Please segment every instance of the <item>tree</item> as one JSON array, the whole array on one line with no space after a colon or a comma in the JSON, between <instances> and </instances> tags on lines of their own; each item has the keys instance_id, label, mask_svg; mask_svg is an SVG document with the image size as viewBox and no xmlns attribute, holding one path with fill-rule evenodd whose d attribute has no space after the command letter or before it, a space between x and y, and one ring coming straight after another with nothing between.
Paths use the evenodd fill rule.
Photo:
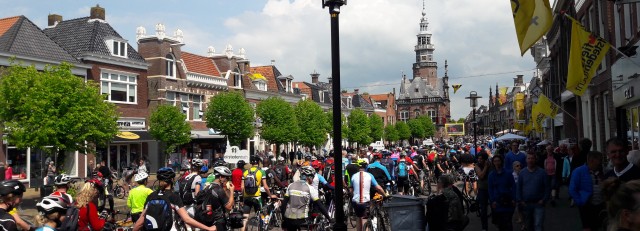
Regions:
<instances>
[{"instance_id":1,"label":"tree","mask_svg":"<svg viewBox=\"0 0 640 231\"><path fill-rule=\"evenodd\" d=\"M302 144L309 147L311 146L320 145L326 140L327 128L327 118L324 113L322 109L318 104L311 100L307 99L299 102L295 107L295 114L297 118L300 132L299 134L298 141Z\"/></svg>"},{"instance_id":2,"label":"tree","mask_svg":"<svg viewBox=\"0 0 640 231\"><path fill-rule=\"evenodd\" d=\"M465 118L460 118L455 122L458 123L465 123Z\"/></svg>"},{"instance_id":3,"label":"tree","mask_svg":"<svg viewBox=\"0 0 640 231\"><path fill-rule=\"evenodd\" d=\"M424 136L419 138L429 137L433 137L435 134L436 129L434 124L430 116L422 115L424 116L419 116L417 119L422 125L425 132Z\"/></svg>"},{"instance_id":4,"label":"tree","mask_svg":"<svg viewBox=\"0 0 640 231\"><path fill-rule=\"evenodd\" d=\"M165 154L168 155L176 150L179 146L190 142L191 138L191 126L186 120L186 115L182 113L178 107L171 105L164 104L155 109L150 115L149 126L149 132L154 138L165 143L166 145Z\"/></svg>"},{"instance_id":5,"label":"tree","mask_svg":"<svg viewBox=\"0 0 640 231\"><path fill-rule=\"evenodd\" d=\"M269 97L269 98L259 103L256 110L257 115L262 121L261 136L267 141L272 144L276 144L276 153L279 153L279 145L285 143L297 140L300 129L297 122L296 115L292 106L283 99L279 97Z\"/></svg>"},{"instance_id":6,"label":"tree","mask_svg":"<svg viewBox=\"0 0 640 231\"><path fill-rule=\"evenodd\" d=\"M411 136L411 131L407 123L403 122L398 122L395 127L397 131L399 140L408 140Z\"/></svg>"},{"instance_id":7,"label":"tree","mask_svg":"<svg viewBox=\"0 0 640 231\"><path fill-rule=\"evenodd\" d=\"M244 98L240 92L225 92L212 97L210 102L209 102L204 116L205 116L207 127L219 130L221 134L226 135L231 145L238 145L242 143L242 141L250 137L254 134L254 110Z\"/></svg>"},{"instance_id":8,"label":"tree","mask_svg":"<svg viewBox=\"0 0 640 231\"><path fill-rule=\"evenodd\" d=\"M332 110L330 110L325 113L326 117L326 122L327 130L326 130L332 137L334 136L333 131L333 114ZM345 115L341 113L341 119L342 123L341 130L342 139L347 138L348 128L347 120L346 119Z\"/></svg>"},{"instance_id":9,"label":"tree","mask_svg":"<svg viewBox=\"0 0 640 231\"><path fill-rule=\"evenodd\" d=\"M370 136L374 142L382 139L383 132L384 126L384 122L383 122L381 117L378 115L374 113L369 117L370 123L370 129L371 131Z\"/></svg>"},{"instance_id":10,"label":"tree","mask_svg":"<svg viewBox=\"0 0 640 231\"><path fill-rule=\"evenodd\" d=\"M425 138L426 130L423 123L417 118L416 118L408 121L407 124L411 132L411 137L413 137L415 139Z\"/></svg>"},{"instance_id":11,"label":"tree","mask_svg":"<svg viewBox=\"0 0 640 231\"><path fill-rule=\"evenodd\" d=\"M369 119L363 110L359 109L356 109L351 111L350 115L348 117L348 125L349 129L347 135L349 142L355 142L361 145L369 145L373 139L370 137L371 131L369 123Z\"/></svg>"},{"instance_id":12,"label":"tree","mask_svg":"<svg viewBox=\"0 0 640 231\"><path fill-rule=\"evenodd\" d=\"M399 140L398 132L393 124L388 124L384 129L384 139L391 142L395 142Z\"/></svg>"},{"instance_id":13,"label":"tree","mask_svg":"<svg viewBox=\"0 0 640 231\"><path fill-rule=\"evenodd\" d=\"M90 151L86 144L97 145L106 145L118 132L117 120L118 116L115 105L104 101L105 97L101 95L99 85L94 82L86 82L81 78L72 74L70 64L64 63L58 66L48 66L43 71L39 71L33 66L25 66L14 64L1 70L2 76L0 80L0 121L9 142L19 148L31 148L43 150L50 154L56 152L63 157L67 151L79 151L83 153Z\"/></svg>"}]
</instances>

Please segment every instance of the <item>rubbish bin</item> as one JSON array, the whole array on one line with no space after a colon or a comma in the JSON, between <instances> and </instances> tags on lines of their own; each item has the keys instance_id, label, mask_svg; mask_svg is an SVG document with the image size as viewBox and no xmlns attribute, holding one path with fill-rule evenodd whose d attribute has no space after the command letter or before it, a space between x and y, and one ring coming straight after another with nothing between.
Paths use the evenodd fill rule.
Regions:
<instances>
[{"instance_id":1,"label":"rubbish bin","mask_svg":"<svg viewBox=\"0 0 640 231\"><path fill-rule=\"evenodd\" d=\"M383 205L383 207L389 215L391 226L391 230L396 231L408 231L425 230L426 225L425 208L425 203L424 199L418 198L413 196L401 195L394 195L388 202Z\"/></svg>"}]
</instances>

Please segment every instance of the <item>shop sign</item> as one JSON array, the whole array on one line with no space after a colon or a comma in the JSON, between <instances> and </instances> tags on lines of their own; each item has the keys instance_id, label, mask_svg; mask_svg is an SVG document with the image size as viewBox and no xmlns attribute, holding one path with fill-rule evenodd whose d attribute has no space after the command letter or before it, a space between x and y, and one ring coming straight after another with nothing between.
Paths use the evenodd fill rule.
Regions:
<instances>
[{"instance_id":1,"label":"shop sign","mask_svg":"<svg viewBox=\"0 0 640 231\"><path fill-rule=\"evenodd\" d=\"M144 129L146 128L146 124L144 119L122 119L117 121L117 124L120 129Z\"/></svg>"},{"instance_id":2,"label":"shop sign","mask_svg":"<svg viewBox=\"0 0 640 231\"><path fill-rule=\"evenodd\" d=\"M237 146L231 146L227 145L226 151L224 155L224 160L228 163L236 164L239 160L243 160L246 163L250 163L250 155L249 150L243 150L241 149Z\"/></svg>"},{"instance_id":3,"label":"shop sign","mask_svg":"<svg viewBox=\"0 0 640 231\"><path fill-rule=\"evenodd\" d=\"M124 139L135 140L140 138L140 136L136 134L131 132L126 132L127 131L123 132L119 132L116 136Z\"/></svg>"}]
</instances>

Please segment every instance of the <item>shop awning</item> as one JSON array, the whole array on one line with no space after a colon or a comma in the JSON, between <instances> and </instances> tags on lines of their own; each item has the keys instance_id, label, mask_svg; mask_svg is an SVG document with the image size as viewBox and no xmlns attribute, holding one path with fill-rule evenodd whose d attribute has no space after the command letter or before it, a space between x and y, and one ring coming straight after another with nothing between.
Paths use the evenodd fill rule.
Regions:
<instances>
[{"instance_id":1,"label":"shop awning","mask_svg":"<svg viewBox=\"0 0 640 231\"><path fill-rule=\"evenodd\" d=\"M226 137L212 130L214 129L209 129L211 130L197 131L192 130L191 133L191 138L194 139L209 139L220 138L224 138Z\"/></svg>"},{"instance_id":2,"label":"shop awning","mask_svg":"<svg viewBox=\"0 0 640 231\"><path fill-rule=\"evenodd\" d=\"M148 131L119 131L111 142L112 143L142 142L146 142L155 141Z\"/></svg>"}]
</instances>

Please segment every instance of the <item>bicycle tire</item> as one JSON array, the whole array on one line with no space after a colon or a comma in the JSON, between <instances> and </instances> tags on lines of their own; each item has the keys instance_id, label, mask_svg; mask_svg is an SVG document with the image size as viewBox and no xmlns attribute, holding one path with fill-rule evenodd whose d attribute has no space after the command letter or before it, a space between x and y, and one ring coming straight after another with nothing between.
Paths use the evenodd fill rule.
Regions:
<instances>
[{"instance_id":1,"label":"bicycle tire","mask_svg":"<svg viewBox=\"0 0 640 231\"><path fill-rule=\"evenodd\" d=\"M432 194L432 190L430 181L428 176L424 176L426 177L423 177L424 184L423 185L423 190L422 190L424 195L429 196Z\"/></svg>"},{"instance_id":2,"label":"bicycle tire","mask_svg":"<svg viewBox=\"0 0 640 231\"><path fill-rule=\"evenodd\" d=\"M257 216L252 216L247 222L246 226L246 230L253 231L261 231L260 227L261 221L259 217Z\"/></svg>"},{"instance_id":3,"label":"bicycle tire","mask_svg":"<svg viewBox=\"0 0 640 231\"><path fill-rule=\"evenodd\" d=\"M125 195L124 191L124 187L123 187L119 185L120 186L116 186L113 191L115 197L120 199L124 199L124 195Z\"/></svg>"},{"instance_id":4,"label":"bicycle tire","mask_svg":"<svg viewBox=\"0 0 640 231\"><path fill-rule=\"evenodd\" d=\"M378 230L374 229L373 224L370 218L365 224L365 226L364 224L365 230L372 231L376 231Z\"/></svg>"},{"instance_id":5,"label":"bicycle tire","mask_svg":"<svg viewBox=\"0 0 640 231\"><path fill-rule=\"evenodd\" d=\"M348 222L351 228L356 228L357 222L357 217L355 216L355 212L351 204L350 200L346 200L348 201L345 201L345 205L347 208L347 210L345 212Z\"/></svg>"}]
</instances>

